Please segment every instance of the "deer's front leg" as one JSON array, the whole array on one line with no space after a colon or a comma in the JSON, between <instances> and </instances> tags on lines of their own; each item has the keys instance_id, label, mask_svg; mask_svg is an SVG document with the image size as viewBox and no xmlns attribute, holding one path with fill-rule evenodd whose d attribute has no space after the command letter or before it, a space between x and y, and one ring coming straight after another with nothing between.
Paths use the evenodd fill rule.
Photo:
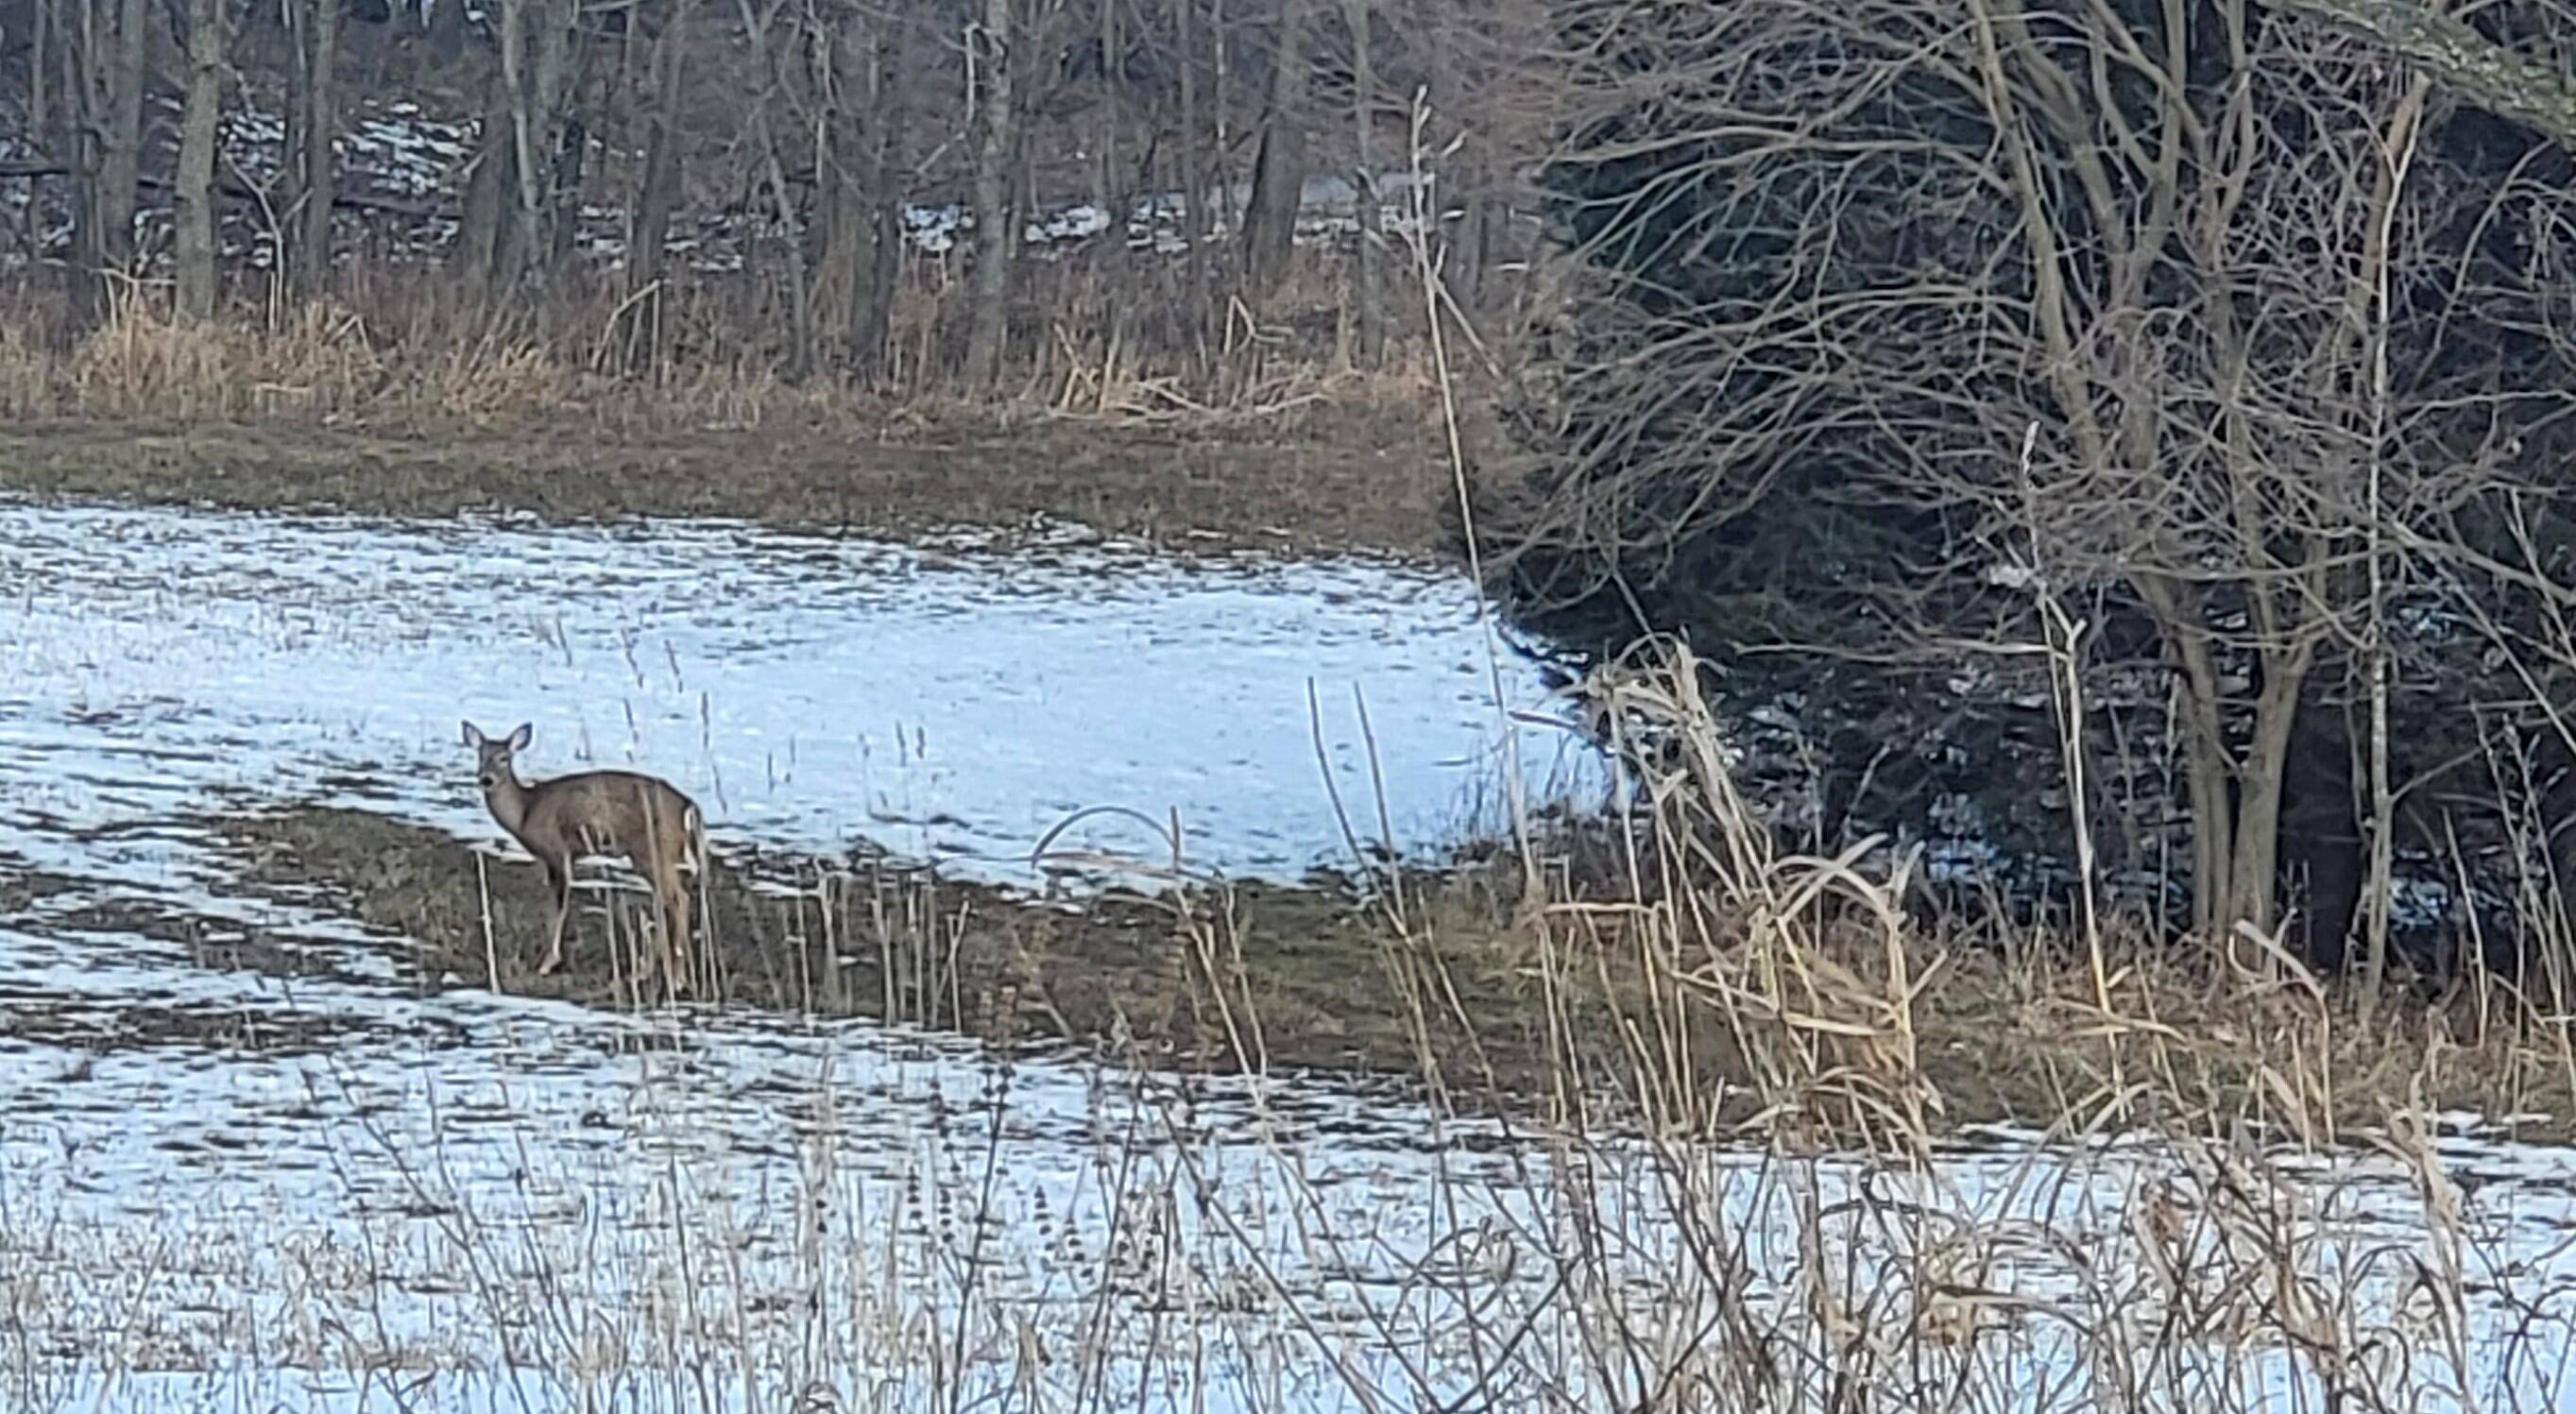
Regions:
<instances>
[{"instance_id":1,"label":"deer's front leg","mask_svg":"<svg viewBox=\"0 0 2576 1414\"><path fill-rule=\"evenodd\" d=\"M571 878L568 865L558 866L550 861L545 861L550 894L549 948L538 968L539 975L549 975L559 969L563 960L563 940L568 919Z\"/></svg>"}]
</instances>

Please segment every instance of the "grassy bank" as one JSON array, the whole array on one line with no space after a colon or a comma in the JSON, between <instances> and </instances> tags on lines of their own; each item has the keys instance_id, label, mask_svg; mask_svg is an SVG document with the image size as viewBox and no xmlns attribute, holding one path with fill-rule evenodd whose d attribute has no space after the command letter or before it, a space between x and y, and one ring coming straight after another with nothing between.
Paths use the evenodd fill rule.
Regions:
<instances>
[{"instance_id":1,"label":"grassy bank","mask_svg":"<svg viewBox=\"0 0 2576 1414\"><path fill-rule=\"evenodd\" d=\"M2045 940L1879 933L1850 915L1797 944L1766 948L1737 931L1677 945L1668 910L1557 884L1534 911L1508 863L1483 862L1389 881L1200 885L1063 904L880 862L719 858L703 913L712 926L698 996L788 1015L865 1016L1184 1072L1351 1072L1408 1082L1470 1110L1564 1123L1615 1093L1626 1124L1660 1103L1628 1084L1641 1070L1690 1104L1654 1120L1697 1127L1755 1120L1854 1136L1879 1133L1898 1117L1935 1135L1969 1123L2076 1129L2223 1112L2279 1124L2320 1142L2407 1104L2546 1117L2534 1133L2576 1133L2568 1056L2495 997L2402 1007L2369 1020L2341 993L2227 963L2195 969L2154 948L2121 948L2102 994L2084 960ZM579 916L564 969L541 977L543 888L533 864L483 860L455 837L353 810L300 809L221 820L254 888L316 889L408 943L424 987L486 987L619 1009L635 1005L644 896L629 890Z\"/></svg>"}]
</instances>

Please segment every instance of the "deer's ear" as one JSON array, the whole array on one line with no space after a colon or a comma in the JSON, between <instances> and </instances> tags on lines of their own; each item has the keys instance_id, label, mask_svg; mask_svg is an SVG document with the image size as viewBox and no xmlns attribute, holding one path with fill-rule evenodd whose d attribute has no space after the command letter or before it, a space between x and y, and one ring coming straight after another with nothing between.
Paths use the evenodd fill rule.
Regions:
<instances>
[{"instance_id":1,"label":"deer's ear","mask_svg":"<svg viewBox=\"0 0 2576 1414\"><path fill-rule=\"evenodd\" d=\"M519 751L527 749L532 739L532 724L522 723L512 733L508 742L512 750Z\"/></svg>"},{"instance_id":2,"label":"deer's ear","mask_svg":"<svg viewBox=\"0 0 2576 1414\"><path fill-rule=\"evenodd\" d=\"M483 734L469 721L463 721L462 726L462 740L465 745L479 748L484 742Z\"/></svg>"}]
</instances>

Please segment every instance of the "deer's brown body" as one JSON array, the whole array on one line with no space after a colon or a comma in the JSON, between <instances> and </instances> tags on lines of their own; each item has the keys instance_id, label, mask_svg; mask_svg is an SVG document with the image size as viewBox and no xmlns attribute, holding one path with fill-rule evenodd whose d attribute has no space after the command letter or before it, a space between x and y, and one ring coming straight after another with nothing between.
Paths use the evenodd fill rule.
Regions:
<instances>
[{"instance_id":1,"label":"deer's brown body","mask_svg":"<svg viewBox=\"0 0 2576 1414\"><path fill-rule=\"evenodd\" d=\"M633 772L602 769L533 782L520 781L512 758L529 744L532 728L525 723L497 742L466 721L462 739L478 752L478 779L491 814L545 869L550 892L549 948L538 972L551 973L561 965L574 864L585 855L625 859L650 882L656 895L662 933L665 977L674 996L685 991L690 973L688 952L689 906L681 871L685 865L704 877L703 815L695 803L665 780Z\"/></svg>"}]
</instances>

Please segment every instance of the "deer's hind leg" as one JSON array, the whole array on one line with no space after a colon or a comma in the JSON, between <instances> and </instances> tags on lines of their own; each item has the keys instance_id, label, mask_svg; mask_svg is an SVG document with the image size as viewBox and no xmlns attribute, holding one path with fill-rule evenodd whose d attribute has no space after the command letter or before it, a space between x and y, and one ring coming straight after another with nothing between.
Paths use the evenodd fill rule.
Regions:
<instances>
[{"instance_id":1,"label":"deer's hind leg","mask_svg":"<svg viewBox=\"0 0 2576 1414\"><path fill-rule=\"evenodd\" d=\"M660 862L650 870L658 903L663 935L662 944L666 981L673 996L684 995L688 990L692 969L688 946L690 924L689 897L675 862Z\"/></svg>"}]
</instances>

